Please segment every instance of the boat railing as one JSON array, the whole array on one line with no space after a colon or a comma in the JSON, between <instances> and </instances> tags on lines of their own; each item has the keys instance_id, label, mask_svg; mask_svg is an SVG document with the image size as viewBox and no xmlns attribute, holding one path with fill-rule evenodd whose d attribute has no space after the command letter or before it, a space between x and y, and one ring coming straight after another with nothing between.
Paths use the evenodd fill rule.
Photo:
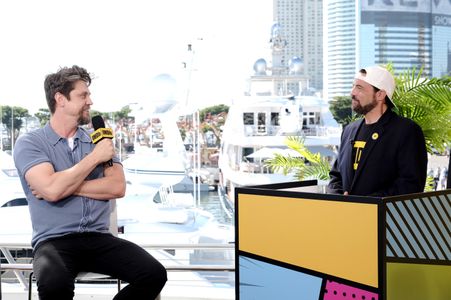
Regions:
<instances>
[{"instance_id":1,"label":"boat railing","mask_svg":"<svg viewBox=\"0 0 451 300\"><path fill-rule=\"evenodd\" d=\"M325 127L318 126L315 126L311 127L304 127L302 130L302 132L304 136L325 136L327 135L327 131Z\"/></svg>"},{"instance_id":2,"label":"boat railing","mask_svg":"<svg viewBox=\"0 0 451 300\"><path fill-rule=\"evenodd\" d=\"M341 130L339 127L321 126L315 125L317 126L308 127L304 127L302 130L302 134L305 136L325 136L341 134Z\"/></svg>"},{"instance_id":3,"label":"boat railing","mask_svg":"<svg viewBox=\"0 0 451 300\"><path fill-rule=\"evenodd\" d=\"M250 136L256 136L275 135L279 132L280 126L272 125L245 125L244 130L245 136L249 137Z\"/></svg>"},{"instance_id":4,"label":"boat railing","mask_svg":"<svg viewBox=\"0 0 451 300\"><path fill-rule=\"evenodd\" d=\"M330 126L326 127L327 129L327 134L330 135L336 135L341 136L342 128L340 127L335 127Z\"/></svg>"},{"instance_id":5,"label":"boat railing","mask_svg":"<svg viewBox=\"0 0 451 300\"><path fill-rule=\"evenodd\" d=\"M234 260L234 244L209 243L191 244L144 244L139 245L148 251L165 266L168 273L177 272L192 272L200 274L189 278L194 278L200 282L207 280L210 282L216 282L220 284L234 284L234 273L235 269ZM0 276L0 282L11 281L19 282L24 290L28 290L28 277L32 270L31 257L23 257L19 258L12 256L11 251L18 249L32 249L29 243L0 243L0 250L3 255L0 266L1 272L6 272ZM10 270L10 274L5 273Z\"/></svg>"},{"instance_id":6,"label":"boat railing","mask_svg":"<svg viewBox=\"0 0 451 300\"><path fill-rule=\"evenodd\" d=\"M305 126L300 130L286 132L282 131L280 126L272 125L245 125L244 133L246 137L259 136L265 136L284 135L288 136L292 135L315 136L325 136L332 135L341 134L341 128L337 127L323 126L316 125L312 126Z\"/></svg>"},{"instance_id":7,"label":"boat railing","mask_svg":"<svg viewBox=\"0 0 451 300\"><path fill-rule=\"evenodd\" d=\"M270 167L267 166L264 161L248 162L244 161L240 163L239 170L239 171L247 173L262 174L272 174L273 172Z\"/></svg>"}]
</instances>

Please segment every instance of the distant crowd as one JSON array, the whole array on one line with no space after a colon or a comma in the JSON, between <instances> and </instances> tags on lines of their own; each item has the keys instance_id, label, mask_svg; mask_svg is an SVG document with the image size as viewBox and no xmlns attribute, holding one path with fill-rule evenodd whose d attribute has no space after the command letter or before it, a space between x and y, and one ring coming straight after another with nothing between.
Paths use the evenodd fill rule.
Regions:
<instances>
[{"instance_id":1,"label":"distant crowd","mask_svg":"<svg viewBox=\"0 0 451 300\"><path fill-rule=\"evenodd\" d=\"M434 180L434 184L433 189L436 190L441 190L446 189L448 174L449 169L445 166L446 167L438 167L434 169L430 168L428 172L428 176L433 178Z\"/></svg>"}]
</instances>

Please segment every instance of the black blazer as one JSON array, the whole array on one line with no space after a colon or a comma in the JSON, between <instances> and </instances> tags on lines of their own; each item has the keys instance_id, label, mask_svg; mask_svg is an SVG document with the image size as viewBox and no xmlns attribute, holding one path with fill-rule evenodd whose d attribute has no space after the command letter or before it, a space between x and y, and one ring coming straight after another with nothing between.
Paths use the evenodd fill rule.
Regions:
<instances>
[{"instance_id":1,"label":"black blazer","mask_svg":"<svg viewBox=\"0 0 451 300\"><path fill-rule=\"evenodd\" d=\"M352 158L353 144L358 130L363 123L364 119L353 122L344 128L341 139L341 144L338 156L330 172L331 179L328 186L328 192L341 194L346 190L352 195L375 196L388 196L406 194L424 191L427 171L427 154L424 136L420 127L412 120L399 116L389 109L380 118L372 134L377 133L377 138L369 138L362 153L358 169L352 179L353 156Z\"/></svg>"}]
</instances>

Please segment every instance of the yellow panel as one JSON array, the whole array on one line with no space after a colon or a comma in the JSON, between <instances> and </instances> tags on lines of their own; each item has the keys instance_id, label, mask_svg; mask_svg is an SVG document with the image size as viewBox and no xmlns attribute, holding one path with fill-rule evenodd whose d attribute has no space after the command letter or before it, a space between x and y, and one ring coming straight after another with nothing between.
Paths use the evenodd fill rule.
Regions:
<instances>
[{"instance_id":1,"label":"yellow panel","mask_svg":"<svg viewBox=\"0 0 451 300\"><path fill-rule=\"evenodd\" d=\"M284 262L375 287L378 287L377 242L377 205L373 204L353 203L338 201L332 201L239 194L238 204L239 238L239 250Z\"/></svg>"},{"instance_id":2,"label":"yellow panel","mask_svg":"<svg viewBox=\"0 0 451 300\"><path fill-rule=\"evenodd\" d=\"M428 299L433 300L451 300L451 266L440 265L420 264L394 263L387 263L387 300L424 300Z\"/></svg>"}]
</instances>

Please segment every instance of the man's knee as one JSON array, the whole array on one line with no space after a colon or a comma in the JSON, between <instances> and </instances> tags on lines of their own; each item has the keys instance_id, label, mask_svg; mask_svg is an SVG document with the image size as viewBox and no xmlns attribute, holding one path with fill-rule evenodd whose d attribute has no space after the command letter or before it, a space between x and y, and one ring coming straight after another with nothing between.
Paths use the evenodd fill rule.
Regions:
<instances>
[{"instance_id":1,"label":"man's knee","mask_svg":"<svg viewBox=\"0 0 451 300\"><path fill-rule=\"evenodd\" d=\"M159 271L159 275L156 280L158 285L159 285L161 289L163 288L167 281L167 271L162 264L161 267Z\"/></svg>"},{"instance_id":2,"label":"man's knee","mask_svg":"<svg viewBox=\"0 0 451 300\"><path fill-rule=\"evenodd\" d=\"M165 285L167 281L167 272L163 265L159 264L154 264L152 267L147 269L145 274L138 280L135 283L140 286L153 291L161 291Z\"/></svg>"},{"instance_id":3,"label":"man's knee","mask_svg":"<svg viewBox=\"0 0 451 300\"><path fill-rule=\"evenodd\" d=\"M146 277L147 284L151 285L155 287L159 287L161 289L163 288L167 281L167 272L163 265L161 264L157 264L151 269L149 269L148 274Z\"/></svg>"}]
</instances>

